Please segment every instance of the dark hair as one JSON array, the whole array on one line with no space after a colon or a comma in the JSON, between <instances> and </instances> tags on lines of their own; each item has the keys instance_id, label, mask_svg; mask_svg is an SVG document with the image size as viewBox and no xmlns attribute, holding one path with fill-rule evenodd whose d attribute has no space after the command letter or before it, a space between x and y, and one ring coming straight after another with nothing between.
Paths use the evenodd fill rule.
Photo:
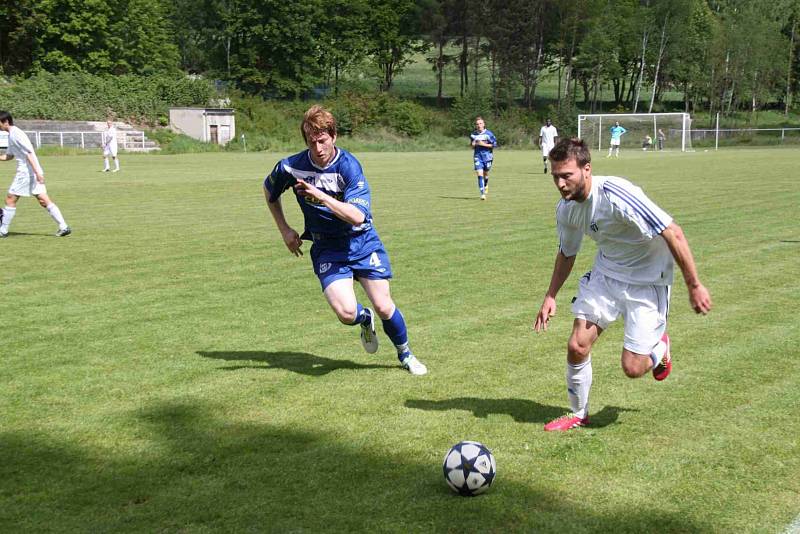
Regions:
<instances>
[{"instance_id":1,"label":"dark hair","mask_svg":"<svg viewBox=\"0 0 800 534\"><path fill-rule=\"evenodd\" d=\"M573 158L578 165L582 167L591 162L591 155L588 147L585 142L581 139L573 137L574 138L564 138L558 141L549 153L549 158L551 162L563 162Z\"/></svg>"},{"instance_id":2,"label":"dark hair","mask_svg":"<svg viewBox=\"0 0 800 534\"><path fill-rule=\"evenodd\" d=\"M4 123L7 122L11 125L13 126L13 119L11 115L8 111L4 111L0 110L0 123Z\"/></svg>"}]
</instances>

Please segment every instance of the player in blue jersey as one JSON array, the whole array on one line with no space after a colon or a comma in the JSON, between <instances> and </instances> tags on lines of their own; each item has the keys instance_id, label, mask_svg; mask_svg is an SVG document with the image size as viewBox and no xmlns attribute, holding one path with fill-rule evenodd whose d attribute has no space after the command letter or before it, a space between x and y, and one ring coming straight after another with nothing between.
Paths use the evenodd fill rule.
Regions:
<instances>
[{"instance_id":1,"label":"player in blue jersey","mask_svg":"<svg viewBox=\"0 0 800 534\"><path fill-rule=\"evenodd\" d=\"M375 353L379 347L375 328L375 312L382 321L384 331L395 345L401 365L414 375L425 375L428 369L410 351L404 317L391 298L389 280L392 276L389 258L373 225L370 189L358 159L335 145L337 136L336 121L332 114L320 106L313 106L305 114L301 126L301 131L308 149L280 161L263 183L268 207L289 251L296 256L302 256L301 247L304 239L313 241L310 252L313 268L320 281L323 292L330 306L342 323L361 326L361 341L367 353ZM289 189L293 191L304 217L305 231L301 236L286 221L280 199L281 194ZM375 310L364 307L357 301L353 283L354 278L359 281Z\"/></svg>"},{"instance_id":2,"label":"player in blue jersey","mask_svg":"<svg viewBox=\"0 0 800 534\"><path fill-rule=\"evenodd\" d=\"M628 131L624 127L623 128L617 120L615 123L610 129L611 136L608 155L605 157L610 158L612 155L612 151L615 151L615 157L619 158L619 150L622 136Z\"/></svg>"},{"instance_id":3,"label":"player in blue jersey","mask_svg":"<svg viewBox=\"0 0 800 534\"><path fill-rule=\"evenodd\" d=\"M488 193L489 179L489 172L491 169L493 161L493 150L497 145L497 141L495 135L485 127L485 120L481 117L477 117L475 123L475 131L470 135L471 145L474 149L474 168L477 174L479 191L481 200L485 200Z\"/></svg>"}]
</instances>

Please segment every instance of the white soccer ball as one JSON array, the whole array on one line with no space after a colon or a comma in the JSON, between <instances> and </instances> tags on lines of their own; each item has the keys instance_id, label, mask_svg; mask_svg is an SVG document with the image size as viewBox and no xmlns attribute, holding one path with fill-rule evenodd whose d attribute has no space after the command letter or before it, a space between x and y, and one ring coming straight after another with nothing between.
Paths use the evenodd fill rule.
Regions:
<instances>
[{"instance_id":1,"label":"white soccer ball","mask_svg":"<svg viewBox=\"0 0 800 534\"><path fill-rule=\"evenodd\" d=\"M482 444L474 441L462 441L451 448L444 458L443 469L445 480L451 489L463 496L474 496L485 492L492 484L496 475L496 463L491 451Z\"/></svg>"}]
</instances>

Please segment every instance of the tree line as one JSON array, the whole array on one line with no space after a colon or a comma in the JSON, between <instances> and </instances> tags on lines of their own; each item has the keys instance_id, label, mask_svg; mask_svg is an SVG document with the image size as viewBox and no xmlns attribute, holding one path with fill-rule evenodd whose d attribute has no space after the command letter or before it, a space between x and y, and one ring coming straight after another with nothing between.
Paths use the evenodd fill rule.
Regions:
<instances>
[{"instance_id":1,"label":"tree line","mask_svg":"<svg viewBox=\"0 0 800 534\"><path fill-rule=\"evenodd\" d=\"M358 76L373 80L380 91L390 90L396 77L417 53L425 52L438 87L438 102L443 103L443 78L446 72L457 72L461 96L478 89L487 91L495 106L534 106L537 88L544 75L557 78L557 106L571 108L578 101L587 112L598 111L603 88L613 95L613 108L636 112L656 111L668 90L681 94L685 111L729 112L779 106L787 113L792 105L800 72L797 50L800 0L554 0L305 0L301 2L268 0L5 0L0 6L0 73L27 76L35 73L73 71L100 74L138 74L191 73L225 81L246 92L271 97L296 97L320 90L338 92L344 78Z\"/></svg>"}]
</instances>

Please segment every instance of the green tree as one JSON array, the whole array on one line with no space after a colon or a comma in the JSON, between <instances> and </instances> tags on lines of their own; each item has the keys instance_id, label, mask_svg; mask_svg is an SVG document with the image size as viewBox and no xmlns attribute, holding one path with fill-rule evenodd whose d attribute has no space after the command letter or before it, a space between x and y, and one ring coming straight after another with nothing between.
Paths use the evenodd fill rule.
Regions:
<instances>
[{"instance_id":1,"label":"green tree","mask_svg":"<svg viewBox=\"0 0 800 534\"><path fill-rule=\"evenodd\" d=\"M355 65L360 64L367 55L368 47L369 3L365 0L329 0L325 7L325 18L319 29L320 62L328 80L328 85L333 85L335 94L339 93L339 79L342 72Z\"/></svg>"},{"instance_id":2,"label":"green tree","mask_svg":"<svg viewBox=\"0 0 800 534\"><path fill-rule=\"evenodd\" d=\"M395 77L411 60L410 56L414 53L424 51L427 47L420 39L420 14L417 4L414 0L373 0L370 4L368 34L370 55L380 74L380 90L387 91L391 88Z\"/></svg>"}]
</instances>

